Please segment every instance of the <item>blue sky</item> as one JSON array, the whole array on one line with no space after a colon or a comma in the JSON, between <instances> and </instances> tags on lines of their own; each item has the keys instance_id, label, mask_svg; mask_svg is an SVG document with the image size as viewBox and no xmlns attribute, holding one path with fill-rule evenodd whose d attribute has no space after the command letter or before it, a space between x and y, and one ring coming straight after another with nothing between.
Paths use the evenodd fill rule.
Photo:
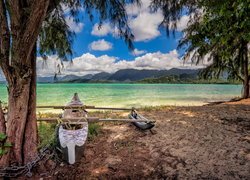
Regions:
<instances>
[{"instance_id":1,"label":"blue sky","mask_svg":"<svg viewBox=\"0 0 250 180\"><path fill-rule=\"evenodd\" d=\"M123 39L118 37L114 37L115 32L108 22L105 22L101 28L102 29L98 29L98 24L94 21L91 22L88 18L83 18L80 24L78 24L71 22L69 24L73 31L76 29L76 37L73 46L73 50L74 52L73 57L78 57L85 53L90 53L96 56L106 55L118 57L120 59L125 59L129 61L134 60L135 57L141 55L148 53L151 53L159 51L163 53L168 53L168 52L176 49L178 44L178 40L182 37L182 32L177 31L174 37L171 33L169 37L166 36L165 29L158 27L159 23L161 22L162 18L157 19L157 22L153 23L145 28L148 28L147 33L143 31L140 26L132 28L135 32L135 38L134 45L136 50L133 52L129 51L129 50ZM109 46L106 48L91 48L91 42L101 42L95 45L99 47L103 41L103 45L105 44L109 44L113 47L108 48ZM149 15L154 19L154 14L147 12L145 16ZM86 17L88 16L83 12L81 13ZM160 17L157 14L155 18ZM137 39L138 34L140 36L138 40ZM141 26L144 27L143 23Z\"/></svg>"},{"instance_id":2,"label":"blue sky","mask_svg":"<svg viewBox=\"0 0 250 180\"><path fill-rule=\"evenodd\" d=\"M94 21L90 21L87 14L82 10L80 16L81 22L77 24L68 19L68 24L71 28L76 34L76 38L73 47L74 53L73 57L78 57L85 53L90 53L96 56L106 55L113 56L130 61L134 60L136 56L139 56L147 53L151 53L159 51L163 53L167 53L177 48L178 42L182 35L181 30L185 29L188 19L186 15L181 19L175 35L174 37L171 33L170 37L166 37L165 29L159 28L159 24L162 22L163 18L162 13L159 11L154 13L150 11L149 7L151 0L142 0L142 4L140 8L136 5L130 4L126 6L128 17L128 22L130 27L132 31L135 36L135 43L134 41L135 51L130 53L124 41L115 35L116 32L115 27L111 27L110 22L104 22L103 26L98 30L98 24Z\"/></svg>"},{"instance_id":3,"label":"blue sky","mask_svg":"<svg viewBox=\"0 0 250 180\"><path fill-rule=\"evenodd\" d=\"M101 72L107 72L112 73L121 69L131 68L138 69L159 69L157 70L176 68L198 68L189 62L183 63L182 56L184 51L177 50L178 41L183 35L182 31L187 25L189 18L187 15L183 15L177 24L177 30L174 37L171 33L170 37L166 37L165 29L160 29L159 26L163 19L162 12L160 11L152 13L149 8L151 0L142 0L142 4L140 8L136 5L130 4L126 6L128 17L128 23L135 37L134 44L135 48L134 52L129 51L127 46L123 40L117 37L116 32L116 28L111 26L108 22L104 22L100 30L96 21L91 22L83 8L79 15L80 19L79 23L74 22L72 18L66 15L66 21L71 30L75 32L76 35L73 46L73 63L65 62L63 64L62 76L70 74L79 75L93 74ZM60 65L61 60L55 55L51 55L45 63L40 56L37 59L37 70L38 76L53 76L57 70L57 66ZM67 7L65 7L65 14L67 15Z\"/></svg>"},{"instance_id":4,"label":"blue sky","mask_svg":"<svg viewBox=\"0 0 250 180\"><path fill-rule=\"evenodd\" d=\"M112 27L109 22L104 22L100 30L97 21L90 22L87 14L82 10L79 16L81 21L79 23L75 23L70 17L66 17L67 23L71 30L77 34L73 46L73 64L64 61L64 70L62 71L62 75L66 75L70 74L79 75L92 74L100 72L107 72L112 73L121 69L131 68L138 69L160 69L158 70L176 68L198 68L195 66L191 66L191 62L183 63L182 56L184 51L177 50L178 41L183 35L182 31L187 25L189 18L187 15L183 15L177 25L177 30L175 36L171 34L168 38L164 29L158 28L163 19L162 11L152 13L149 8L151 0L142 0L142 4L141 7L131 4L127 5L126 8L128 16L128 24L135 37L134 45L135 49L133 52L129 51L127 46L123 40L118 37L116 27ZM44 69L44 62L38 58L37 64L39 76L52 76L55 72L56 67L60 62L57 56L50 56ZM66 7L64 11L68 11Z\"/></svg>"}]
</instances>

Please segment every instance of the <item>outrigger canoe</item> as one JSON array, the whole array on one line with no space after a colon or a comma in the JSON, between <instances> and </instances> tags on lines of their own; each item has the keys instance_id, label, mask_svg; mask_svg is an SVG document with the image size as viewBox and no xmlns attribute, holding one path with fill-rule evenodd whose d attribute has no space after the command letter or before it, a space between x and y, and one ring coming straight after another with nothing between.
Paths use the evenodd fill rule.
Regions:
<instances>
[{"instance_id":1,"label":"outrigger canoe","mask_svg":"<svg viewBox=\"0 0 250 180\"><path fill-rule=\"evenodd\" d=\"M74 124L63 124L59 125L58 136L60 144L60 148L62 151L63 155L63 159L67 160L69 164L74 164L78 158L79 160L83 154L84 146L85 143L87 138L88 132L88 122L86 121L76 125ZM69 106L73 108L71 109L65 109L63 114L63 118L64 118L87 117L87 113L85 110L77 109L73 109L74 106L83 106L83 104L80 100L77 94L75 93L71 101L65 107Z\"/></svg>"},{"instance_id":2,"label":"outrigger canoe","mask_svg":"<svg viewBox=\"0 0 250 180\"><path fill-rule=\"evenodd\" d=\"M48 108L61 109L64 111L62 116L63 117L59 119L53 118L41 118L36 120L40 121L44 121L51 122L59 120L62 122L57 129L57 137L59 148L62 151L63 159L68 161L69 164L74 164L83 155L84 145L87 139L88 131L88 122L102 122L100 121L108 122L115 121L126 122L131 123L141 130L150 130L155 126L154 121L149 120L140 114L133 108L127 109L129 108L115 108L103 107L87 106L83 104L76 93L75 93L71 101L65 106L39 106L36 108ZM91 109L114 110L130 110L129 119L102 119L95 117L87 117L87 113L86 109Z\"/></svg>"},{"instance_id":3,"label":"outrigger canoe","mask_svg":"<svg viewBox=\"0 0 250 180\"><path fill-rule=\"evenodd\" d=\"M134 125L141 130L147 130L151 129L155 126L154 122L150 121L146 118L143 116L139 114L134 110L132 110L130 115L129 116L130 119L139 120L145 120L145 122L132 122L133 126Z\"/></svg>"}]
</instances>

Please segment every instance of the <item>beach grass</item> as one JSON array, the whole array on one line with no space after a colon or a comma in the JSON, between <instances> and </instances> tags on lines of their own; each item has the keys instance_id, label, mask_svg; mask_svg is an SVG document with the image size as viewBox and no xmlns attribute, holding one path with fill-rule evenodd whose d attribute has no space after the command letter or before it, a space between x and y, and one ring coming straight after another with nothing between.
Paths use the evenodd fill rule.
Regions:
<instances>
[{"instance_id":1,"label":"beach grass","mask_svg":"<svg viewBox=\"0 0 250 180\"><path fill-rule=\"evenodd\" d=\"M88 140L93 140L94 138L95 137L99 134L101 127L98 123L90 123L88 127Z\"/></svg>"},{"instance_id":2,"label":"beach grass","mask_svg":"<svg viewBox=\"0 0 250 180\"><path fill-rule=\"evenodd\" d=\"M55 123L49 123L43 122L39 122L38 127L38 133L40 142L39 143L39 148L45 147L45 146L49 145L53 145L55 141L56 132L56 128L57 124Z\"/></svg>"},{"instance_id":3,"label":"beach grass","mask_svg":"<svg viewBox=\"0 0 250 180\"><path fill-rule=\"evenodd\" d=\"M39 148L41 148L50 145L50 146L54 146L56 141L55 142L56 134L56 129L58 125L57 123L51 123L43 122L39 122L38 125L39 146ZM89 123L88 132L88 140L93 140L99 133L101 129L101 125L98 123ZM44 113L39 113L37 116L40 118L52 118L59 117L59 114L55 113L48 112Z\"/></svg>"}]
</instances>

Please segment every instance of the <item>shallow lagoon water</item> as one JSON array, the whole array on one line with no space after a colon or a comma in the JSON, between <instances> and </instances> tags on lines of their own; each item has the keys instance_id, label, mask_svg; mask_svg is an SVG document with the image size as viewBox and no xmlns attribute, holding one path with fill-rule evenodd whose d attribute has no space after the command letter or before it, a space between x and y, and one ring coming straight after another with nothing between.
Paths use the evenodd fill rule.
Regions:
<instances>
[{"instance_id":1,"label":"shallow lagoon water","mask_svg":"<svg viewBox=\"0 0 250 180\"><path fill-rule=\"evenodd\" d=\"M38 105L64 105L69 101L76 91L79 95L80 99L87 105L115 107L141 107L148 106L171 105L183 106L202 105L212 101L222 101L231 99L240 96L242 87L241 85L232 85L210 84L37 84L37 101ZM7 102L7 90L6 85L0 83L0 100Z\"/></svg>"}]
</instances>

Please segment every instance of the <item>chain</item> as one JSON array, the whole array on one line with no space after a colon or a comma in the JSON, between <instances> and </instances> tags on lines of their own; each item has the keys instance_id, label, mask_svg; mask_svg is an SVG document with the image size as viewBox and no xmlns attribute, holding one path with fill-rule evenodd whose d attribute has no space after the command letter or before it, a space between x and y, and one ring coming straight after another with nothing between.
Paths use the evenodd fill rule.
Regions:
<instances>
[{"instance_id":1,"label":"chain","mask_svg":"<svg viewBox=\"0 0 250 180\"><path fill-rule=\"evenodd\" d=\"M0 177L16 177L20 175L25 174L25 176L30 177L32 176L32 171L31 173L32 168L36 166L40 160L41 161L46 155L50 155L47 157L50 158L53 154L52 155L47 145L45 148L43 148L34 160L30 162L23 166L13 166L7 167L0 169Z\"/></svg>"}]
</instances>

